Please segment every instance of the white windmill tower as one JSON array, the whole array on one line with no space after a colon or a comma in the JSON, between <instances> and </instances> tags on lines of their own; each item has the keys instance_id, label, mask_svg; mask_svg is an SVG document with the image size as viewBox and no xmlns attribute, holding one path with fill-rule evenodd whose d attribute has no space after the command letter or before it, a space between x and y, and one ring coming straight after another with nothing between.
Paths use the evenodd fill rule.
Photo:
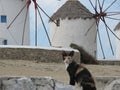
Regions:
<instances>
[{"instance_id":1,"label":"white windmill tower","mask_svg":"<svg viewBox=\"0 0 120 90\"><path fill-rule=\"evenodd\" d=\"M116 59L120 60L120 42L116 37ZM115 32L118 37L120 38L120 21L115 28Z\"/></svg>"},{"instance_id":2,"label":"white windmill tower","mask_svg":"<svg viewBox=\"0 0 120 90\"><path fill-rule=\"evenodd\" d=\"M26 2L27 4L27 0L0 0L0 45L19 45L23 44L24 45L30 45L30 36L29 21L29 17L27 17L26 22L25 28L24 26L24 23L27 10L27 6L25 7ZM22 10L21 14L17 18L11 26L9 28L9 25L11 22L16 16L20 11L21 10ZM22 44L22 39L24 39L25 40L24 41ZM23 26L25 29L23 31ZM24 34L24 38L23 38L23 32ZM29 15L28 13L27 15Z\"/></svg>"},{"instance_id":3,"label":"white windmill tower","mask_svg":"<svg viewBox=\"0 0 120 90\"><path fill-rule=\"evenodd\" d=\"M89 52L89 54L90 54L96 58L97 48L96 39L95 41L96 35L96 27L95 20L92 16L91 12L77 0L69 0L61 7L51 16L52 20L53 20L58 23L58 26L56 26L51 20L50 25L50 37L52 45L52 46L57 47L65 47L69 48L69 45L72 43L74 43L80 46L81 46Z\"/></svg>"}]
</instances>

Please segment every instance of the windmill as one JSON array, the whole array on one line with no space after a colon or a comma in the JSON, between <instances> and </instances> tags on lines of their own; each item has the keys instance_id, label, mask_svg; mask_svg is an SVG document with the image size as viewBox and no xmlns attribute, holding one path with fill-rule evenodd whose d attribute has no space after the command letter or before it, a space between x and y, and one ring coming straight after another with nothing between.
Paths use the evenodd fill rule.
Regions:
<instances>
[{"instance_id":1,"label":"windmill","mask_svg":"<svg viewBox=\"0 0 120 90\"><path fill-rule=\"evenodd\" d=\"M120 7L118 3L119 3L119 0L108 0L110 1L104 0L85 0L85 4L84 6L87 5L86 7L87 8L89 9L87 10L91 10L92 15L89 17L87 18L91 18L90 17L94 19L96 21L90 23L92 23L91 25L89 24L91 26L87 26L86 33L83 35L87 37L93 29L93 28L96 24L96 31L97 29L95 36L96 34L95 39L98 38L97 40L99 41L99 45L101 49L102 54L104 59L106 58L106 55L105 54L109 52L105 52L104 47L103 49L103 45L109 44L109 51L110 49L113 56L114 54L113 44L112 40L113 37L118 39L119 41L120 39L116 34L115 35L113 28L114 30L115 25L120 21ZM57 14L56 13L54 14L52 19L56 18L54 19L56 20L60 18L60 20L66 19L67 18L62 18L65 16L64 11L63 11L60 16ZM72 10L69 14L68 17L68 20L70 15L71 14L72 17L73 11L71 6L69 10L69 11ZM67 0L67 2L78 2L78 0ZM103 32L103 30L106 36L106 38L102 38L103 36L104 35L100 33ZM86 8L81 8L81 10L84 10L84 12L88 12L84 9ZM58 9L58 13L59 12L63 10ZM56 30L56 32L60 32L60 30ZM76 5L77 6L77 4L73 6L73 9ZM81 2L84 2L84 1L81 0ZM71 40L74 38L75 37L71 38ZM55 37L55 34L51 34L54 35ZM89 7L90 5L92 7ZM56 15L57 17L57 18L55 17ZM73 4L68 4L71 5ZM103 41L105 42L104 44ZM86 16L85 14L84 16ZM74 16L73 18L75 18ZM81 25L80 23L79 25ZM73 26L75 26L74 24ZM70 32L69 30L68 32ZM55 40L57 41L59 40ZM107 40L105 41L103 40ZM71 42L73 41L71 41L69 41ZM59 42L55 42L57 43ZM64 5L63 6L64 8ZM62 22L61 23L62 25ZM61 37L62 39L62 36ZM111 37L112 35L112 38ZM86 41L87 43L87 40ZM89 4L89 6L88 5Z\"/></svg>"},{"instance_id":2,"label":"windmill","mask_svg":"<svg viewBox=\"0 0 120 90\"><path fill-rule=\"evenodd\" d=\"M23 0L10 0L12 1L6 0L0 0L0 20L1 18L0 27L0 44L3 45L21 45L22 39L23 30L22 29L24 25L23 23L25 14L27 10L25 7L24 10L23 10L21 15L16 19L15 23L13 23L13 25L8 27L9 23L11 23L12 19L16 16L16 12L17 14L18 12L23 6L26 1L25 0L21 1ZM27 17L26 23L25 34L24 44L22 45L30 45L29 30L29 20Z\"/></svg>"},{"instance_id":3,"label":"windmill","mask_svg":"<svg viewBox=\"0 0 120 90\"><path fill-rule=\"evenodd\" d=\"M93 24L90 24L96 21L94 20L96 19L92 18L92 13L84 6L77 0L69 0L64 3L66 4L64 4L51 16L52 20L56 21L59 25L60 26L56 26L53 22L50 22L51 29L50 30L50 36L52 44L52 46L56 47L60 47L69 48L70 44L73 43L74 43L82 47L94 57L96 58L97 44L95 40L96 29L96 25L93 26L92 29L89 34L85 36L85 34L87 31L88 27L89 27Z\"/></svg>"},{"instance_id":4,"label":"windmill","mask_svg":"<svg viewBox=\"0 0 120 90\"><path fill-rule=\"evenodd\" d=\"M11 21L7 27L7 29L9 29L14 25L12 24L16 23L16 21L26 8L26 12L23 13L25 13L24 18L25 16L23 23L23 28L22 32L23 30L22 35L21 45L24 45L25 41L25 38L26 34L25 36L26 28L26 24L28 17L29 9L32 2L34 5L35 13L34 11L35 15L34 13L35 17L35 46L37 46L37 40L38 42L37 38L38 40L37 35L38 31L37 33L38 29L37 26L38 14L39 16L39 17L41 20L43 26L48 39L50 46L51 44L47 30L42 17L41 14L42 11L49 19L51 19L48 15L38 4L36 0L24 0L24 4L23 7L21 7L19 11L13 19L12 21L11 19ZM53 22L56 24L54 21Z\"/></svg>"},{"instance_id":5,"label":"windmill","mask_svg":"<svg viewBox=\"0 0 120 90\"><path fill-rule=\"evenodd\" d=\"M105 58L105 54L103 46L103 42L102 42L103 40L101 39L103 36L99 34L102 30L106 32L106 35L108 39L106 40L109 41L110 48L113 55L114 55L114 50L112 44L111 38L110 35L111 37L110 33L111 34L116 38L119 40L120 40L119 38L114 32L111 27L112 26L113 28L113 26L109 24L110 20L113 22L117 22L116 23L120 21L120 8L119 10L120 6L119 5L120 1L118 0L84 0L80 0L81 2L81 3L85 1L85 2L89 3L89 6L85 6L89 9L87 10L91 10L92 14L92 18L96 19L95 20L95 22L93 22L91 26L86 29L85 37L86 36L90 33L92 27L93 28L96 24L97 28L96 37L98 37L98 38L100 45L103 56L103 58ZM11 37L15 39L13 40L17 42L17 39L16 41L13 34L10 30L10 28L14 27L16 25L14 25L17 21L17 20L20 16L21 14L25 14L21 16L24 16L23 25L24 26L20 26L24 29L22 29L21 40L21 44L19 45L25 45L23 44L27 41L25 41L25 37L26 27L27 23L26 23L28 19L27 20L28 16L28 11L31 4L32 3L34 4L34 8L35 10L34 14L35 18L35 46L39 45L37 43L38 40L37 35L38 32L36 31L38 30L37 26L38 14L43 26L50 45L51 47L51 41L47 32L45 24L42 15L41 17L41 12L45 14L43 15L46 15L50 20L51 21L58 27L59 25L59 23L57 23L59 20L57 22L52 19L41 7L37 2L36 0L21 0L18 2L22 2L22 4L23 6L17 10L19 12L16 12L16 16L12 16L15 18L10 19L8 23L10 23L6 25L7 27L7 29L10 35L11 32ZM101 24L102 22L102 24L104 28L104 29L101 30L100 24ZM77 1L75 0L68 0L71 1ZM111 9L115 7L116 7L116 9ZM63 1L64 0L60 0L59 2ZM0 0L3 1L7 1L5 0ZM84 3L82 4L87 5L86 3L84 4ZM91 6L91 8L88 7ZM107 6L106 4L107 2ZM19 29L18 31L20 31Z\"/></svg>"}]
</instances>

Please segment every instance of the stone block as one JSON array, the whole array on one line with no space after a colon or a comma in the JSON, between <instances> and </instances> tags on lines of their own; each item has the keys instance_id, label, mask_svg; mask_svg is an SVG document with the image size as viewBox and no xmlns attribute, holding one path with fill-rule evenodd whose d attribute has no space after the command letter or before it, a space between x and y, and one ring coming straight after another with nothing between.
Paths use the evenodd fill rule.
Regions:
<instances>
[{"instance_id":1,"label":"stone block","mask_svg":"<svg viewBox=\"0 0 120 90\"><path fill-rule=\"evenodd\" d=\"M111 82L107 83L104 90L120 90L120 79L116 79L118 80L114 80Z\"/></svg>"},{"instance_id":2,"label":"stone block","mask_svg":"<svg viewBox=\"0 0 120 90\"><path fill-rule=\"evenodd\" d=\"M46 77L40 78L35 78L21 77L9 77L11 78L5 77L1 77L0 80L1 81L0 84L0 90L75 90L75 87L68 85L67 85L63 83L61 83L53 79L49 78L44 78Z\"/></svg>"}]
</instances>

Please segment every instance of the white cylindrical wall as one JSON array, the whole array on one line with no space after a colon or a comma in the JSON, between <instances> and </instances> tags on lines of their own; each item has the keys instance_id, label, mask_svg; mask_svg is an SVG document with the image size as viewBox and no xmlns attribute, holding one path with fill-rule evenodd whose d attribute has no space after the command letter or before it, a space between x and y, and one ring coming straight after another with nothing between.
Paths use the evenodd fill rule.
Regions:
<instances>
[{"instance_id":1,"label":"white cylindrical wall","mask_svg":"<svg viewBox=\"0 0 120 90\"><path fill-rule=\"evenodd\" d=\"M50 37L52 44L52 46L57 47L64 47L69 48L69 45L72 43L74 43L80 46L81 46L93 56L96 57L97 46L95 41L96 35L96 29L95 20L93 19L83 19L77 18L79 19L66 19L60 20L60 26L58 27L52 22L50 22ZM89 30L89 31L86 37L85 34L92 25L94 26Z\"/></svg>"},{"instance_id":2,"label":"white cylindrical wall","mask_svg":"<svg viewBox=\"0 0 120 90\"><path fill-rule=\"evenodd\" d=\"M22 43L23 32L23 28L25 20L25 16L27 11L27 7L25 7L18 17L17 17L13 23L10 27L11 28L7 29L8 25L10 24L20 11L26 3L27 0L0 0L0 18L2 14L3 15L6 15L7 17L7 22L5 23L1 23L0 21L0 44L3 44L1 43L4 39L5 40L9 41L6 43L9 45L21 45ZM28 12L28 16L27 18L25 30L24 35L24 41L23 45L30 45L30 36L29 21L29 14Z\"/></svg>"},{"instance_id":3,"label":"white cylindrical wall","mask_svg":"<svg viewBox=\"0 0 120 90\"><path fill-rule=\"evenodd\" d=\"M119 41L116 37L116 59L119 60L120 60L120 39ZM120 38L120 30L116 30L115 32L118 37Z\"/></svg>"}]
</instances>

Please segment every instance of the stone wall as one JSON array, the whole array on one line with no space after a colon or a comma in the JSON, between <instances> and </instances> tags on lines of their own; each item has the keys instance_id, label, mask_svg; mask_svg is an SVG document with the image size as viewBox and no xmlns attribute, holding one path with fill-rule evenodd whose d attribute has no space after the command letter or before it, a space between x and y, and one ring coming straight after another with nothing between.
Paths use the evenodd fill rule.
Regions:
<instances>
[{"instance_id":1,"label":"stone wall","mask_svg":"<svg viewBox=\"0 0 120 90\"><path fill-rule=\"evenodd\" d=\"M102 65L116 65L120 66L120 60L98 60L99 64Z\"/></svg>"},{"instance_id":2,"label":"stone wall","mask_svg":"<svg viewBox=\"0 0 120 90\"><path fill-rule=\"evenodd\" d=\"M28 47L18 46L0 46L0 58L1 60L5 59L10 60L8 59L17 60L33 60L33 61L35 60L39 62L45 62L49 63L50 62L54 62L61 63L62 61L62 56L61 54L63 50L66 51L70 51L74 49L59 48L54 48L50 47L48 48L38 47L34 47L26 46ZM120 65L120 60L98 60L100 65ZM80 55L78 51L77 50L73 50L75 51L74 59L78 61L79 63L80 61Z\"/></svg>"},{"instance_id":3,"label":"stone wall","mask_svg":"<svg viewBox=\"0 0 120 90\"><path fill-rule=\"evenodd\" d=\"M0 90L82 90L81 88L77 88L73 86L68 85L61 82L55 80L51 78L43 77L0 77ZM97 77L95 78L97 89L98 90L120 90L120 77Z\"/></svg>"},{"instance_id":4,"label":"stone wall","mask_svg":"<svg viewBox=\"0 0 120 90\"><path fill-rule=\"evenodd\" d=\"M107 76L106 77L104 76L105 77L101 76L100 77L96 77L95 79L97 88L97 90L120 90L120 77L116 76L111 77Z\"/></svg>"},{"instance_id":5,"label":"stone wall","mask_svg":"<svg viewBox=\"0 0 120 90\"><path fill-rule=\"evenodd\" d=\"M75 87L62 83L59 82L53 79L49 78L41 77L43 78L38 77L40 78L34 78L30 77L32 78L28 77L0 77L0 90L74 90L75 88Z\"/></svg>"},{"instance_id":6,"label":"stone wall","mask_svg":"<svg viewBox=\"0 0 120 90\"><path fill-rule=\"evenodd\" d=\"M8 46L3 46L5 47L0 47L0 59L5 59L9 60L7 59L18 60L36 60L42 62L62 62L62 55L61 55L63 50L66 51L70 51L74 49L57 48L48 48L32 47L26 47L18 46L20 47L14 46L15 47L10 46L12 47ZM80 56L78 51L74 50L75 52L75 57L74 55L75 60L79 60L78 61L80 60Z\"/></svg>"}]
</instances>

